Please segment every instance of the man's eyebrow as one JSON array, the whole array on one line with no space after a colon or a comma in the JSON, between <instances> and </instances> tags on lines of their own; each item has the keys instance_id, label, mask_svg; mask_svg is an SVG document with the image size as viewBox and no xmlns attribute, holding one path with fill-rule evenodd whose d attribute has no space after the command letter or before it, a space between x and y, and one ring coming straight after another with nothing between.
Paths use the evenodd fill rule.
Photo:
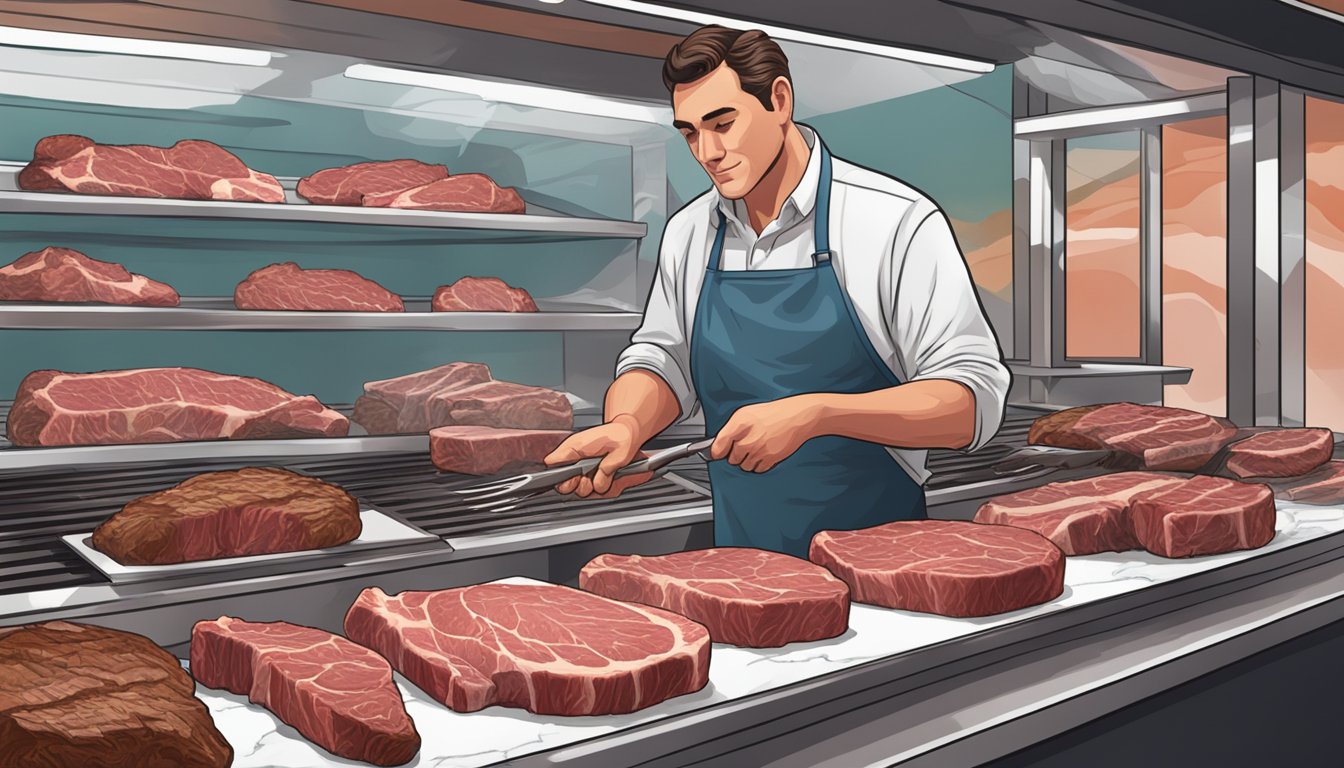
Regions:
<instances>
[{"instance_id":1,"label":"man's eyebrow","mask_svg":"<svg viewBox=\"0 0 1344 768\"><path fill-rule=\"evenodd\" d=\"M736 111L734 107L722 107L703 115L701 119L702 122L711 120L719 116ZM674 128L691 130L695 127L686 121L680 120L674 120L672 124Z\"/></svg>"}]
</instances>

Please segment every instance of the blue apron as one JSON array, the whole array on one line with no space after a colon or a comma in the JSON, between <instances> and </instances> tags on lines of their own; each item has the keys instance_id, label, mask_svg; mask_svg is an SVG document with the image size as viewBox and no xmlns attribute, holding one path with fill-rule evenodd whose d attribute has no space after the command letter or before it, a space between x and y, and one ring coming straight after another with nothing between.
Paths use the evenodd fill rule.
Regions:
<instances>
[{"instance_id":1,"label":"blue apron","mask_svg":"<svg viewBox=\"0 0 1344 768\"><path fill-rule=\"evenodd\" d=\"M726 224L722 210L692 329L691 368L693 384L705 414L707 434L716 434L739 407L805 393L864 393L901 384L875 351L833 269L828 239L831 159L820 139L821 171L815 214L813 268L724 272L720 268ZM812 536L820 530L852 530L898 520L926 518L924 491L880 444L836 436L821 436L805 442L799 450L764 473L751 473L722 460L709 462L716 546L758 547L806 558Z\"/></svg>"}]
</instances>

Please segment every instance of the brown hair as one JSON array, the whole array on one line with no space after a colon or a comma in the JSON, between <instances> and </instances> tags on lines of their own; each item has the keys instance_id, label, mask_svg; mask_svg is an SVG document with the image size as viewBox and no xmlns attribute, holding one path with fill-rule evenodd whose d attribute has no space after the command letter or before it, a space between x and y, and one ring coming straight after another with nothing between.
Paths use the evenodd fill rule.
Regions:
<instances>
[{"instance_id":1,"label":"brown hair","mask_svg":"<svg viewBox=\"0 0 1344 768\"><path fill-rule=\"evenodd\" d=\"M754 96L769 110L773 110L771 99L771 86L778 77L790 78L787 58L777 43L760 30L741 31L716 25L708 25L697 29L672 48L664 61L663 80L670 93L677 85L693 82L707 75L725 62L738 76L744 91Z\"/></svg>"}]
</instances>

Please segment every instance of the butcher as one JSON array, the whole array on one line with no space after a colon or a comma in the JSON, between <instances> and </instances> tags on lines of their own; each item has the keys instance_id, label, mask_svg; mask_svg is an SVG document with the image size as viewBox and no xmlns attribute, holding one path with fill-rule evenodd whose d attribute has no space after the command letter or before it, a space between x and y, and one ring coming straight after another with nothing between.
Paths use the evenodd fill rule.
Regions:
<instances>
[{"instance_id":1,"label":"butcher","mask_svg":"<svg viewBox=\"0 0 1344 768\"><path fill-rule=\"evenodd\" d=\"M649 475L623 477L613 484L613 474L635 458L646 441L700 409L712 441L710 467L715 545L756 547L805 557L813 534L821 530L852 530L900 520L925 519L926 449L975 450L991 439L1001 425L1009 375L947 218L929 197L896 179L833 156L816 129L794 121L795 98L786 56L767 34L709 25L690 34L670 51L662 67L678 130L713 186L679 210L664 226L657 272L640 326L616 363L615 380L605 395L604 424L573 434L545 459L552 466L591 456L603 458L595 473L563 483L556 490L582 497L616 495ZM901 141L899 125L872 125L887 141Z\"/></svg>"}]
</instances>

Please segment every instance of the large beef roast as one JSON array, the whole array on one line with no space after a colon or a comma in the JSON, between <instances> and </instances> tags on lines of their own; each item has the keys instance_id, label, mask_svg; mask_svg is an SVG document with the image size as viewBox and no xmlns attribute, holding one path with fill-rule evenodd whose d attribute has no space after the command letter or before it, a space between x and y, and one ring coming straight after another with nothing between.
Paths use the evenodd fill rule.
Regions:
<instances>
[{"instance_id":1,"label":"large beef roast","mask_svg":"<svg viewBox=\"0 0 1344 768\"><path fill-rule=\"evenodd\" d=\"M538 308L530 294L525 289L512 287L499 278L491 277L469 277L460 279L451 285L441 286L434 293L431 306L433 312L461 311L502 312L537 312Z\"/></svg>"},{"instance_id":2,"label":"large beef roast","mask_svg":"<svg viewBox=\"0 0 1344 768\"><path fill-rule=\"evenodd\" d=\"M371 434L387 434L403 432L424 432L439 424L432 424L430 402L438 392L458 390L492 380L489 368L484 364L469 362L454 362L431 369L390 379L368 382L364 386L364 392L355 402L352 419Z\"/></svg>"},{"instance_id":3,"label":"large beef roast","mask_svg":"<svg viewBox=\"0 0 1344 768\"><path fill-rule=\"evenodd\" d=\"M546 456L557 448L572 433L566 430L540 430L506 429L477 426L450 426L436 428L430 431L430 450L432 463L441 471L473 475L489 475L509 468L541 464Z\"/></svg>"},{"instance_id":4,"label":"large beef roast","mask_svg":"<svg viewBox=\"0 0 1344 768\"><path fill-rule=\"evenodd\" d=\"M360 206L366 194L374 196L400 192L446 178L449 174L448 167L441 165L432 165L409 159L367 162L322 170L301 179L297 186L297 194L313 204Z\"/></svg>"},{"instance_id":5,"label":"large beef roast","mask_svg":"<svg viewBox=\"0 0 1344 768\"><path fill-rule=\"evenodd\" d=\"M141 275L129 273L122 265L92 259L77 250L59 247L48 247L39 251L27 253L14 262L0 268L0 300L39 302L95 302L108 304L165 307L179 306L180 297L172 287Z\"/></svg>"},{"instance_id":6,"label":"large beef roast","mask_svg":"<svg viewBox=\"0 0 1344 768\"><path fill-rule=\"evenodd\" d=\"M357 501L340 487L281 468L251 467L199 474L171 488L134 499L93 531L92 546L124 564L165 564L334 547L358 538L362 528Z\"/></svg>"},{"instance_id":7,"label":"large beef roast","mask_svg":"<svg viewBox=\"0 0 1344 768\"><path fill-rule=\"evenodd\" d=\"M956 521L923 520L897 522L854 531L821 531L812 538L809 558L829 569L848 584L854 601L887 607L957 617L985 616L1016 610L1051 600L1063 593L1065 554L1047 539L1031 531L1011 527Z\"/></svg>"},{"instance_id":8,"label":"large beef roast","mask_svg":"<svg viewBox=\"0 0 1344 768\"><path fill-rule=\"evenodd\" d=\"M345 436L349 421L311 396L296 396L259 379L217 373L191 368L151 368L91 373L67 373L45 369L28 374L20 384L7 421L7 438L19 446L56 446L170 442L223 439L247 439Z\"/></svg>"},{"instance_id":9,"label":"large beef roast","mask_svg":"<svg viewBox=\"0 0 1344 768\"><path fill-rule=\"evenodd\" d=\"M232 153L209 141L183 140L166 149L143 145L103 145L78 135L54 135L40 140L36 146L33 160L19 173L18 182L21 189L43 191L67 191L81 194L275 203L284 203L284 190L274 176L253 171Z\"/></svg>"},{"instance_id":10,"label":"large beef roast","mask_svg":"<svg viewBox=\"0 0 1344 768\"><path fill-rule=\"evenodd\" d=\"M1037 418L1029 430L1028 443L1080 449L1108 449L1125 453L1138 458L1146 469L1191 471L1201 468L1226 444L1237 436L1237 429L1224 420L1183 409L1122 403L1112 403L1068 409Z\"/></svg>"},{"instance_id":11,"label":"large beef roast","mask_svg":"<svg viewBox=\"0 0 1344 768\"><path fill-rule=\"evenodd\" d=\"M1132 498L1130 512L1137 539L1146 550L1164 557L1175 558L1208 555L1262 547L1274 537L1276 511L1272 490L1267 485L1207 476L1196 476L1177 484L1142 492Z\"/></svg>"},{"instance_id":12,"label":"large beef roast","mask_svg":"<svg viewBox=\"0 0 1344 768\"><path fill-rule=\"evenodd\" d=\"M194 696L195 684L176 658L143 636L89 625L57 621L0 628L0 768L225 768L232 763L233 750L217 730L205 705Z\"/></svg>"},{"instance_id":13,"label":"large beef roast","mask_svg":"<svg viewBox=\"0 0 1344 768\"><path fill-rule=\"evenodd\" d=\"M841 635L848 628L849 590L846 584L819 565L785 554L750 548L723 547L680 552L661 556L602 554L590 561L579 573L580 588L615 599L651 605L675 612L706 626L713 641L748 647L776 647L795 642L816 641Z\"/></svg>"},{"instance_id":14,"label":"large beef roast","mask_svg":"<svg viewBox=\"0 0 1344 768\"><path fill-rule=\"evenodd\" d=\"M441 426L463 425L535 430L573 430L573 410L568 398L562 393L547 388L493 380L487 367L481 363L455 363L392 379L365 383L363 395L356 401L352 418L371 434L422 432Z\"/></svg>"},{"instance_id":15,"label":"large beef roast","mask_svg":"<svg viewBox=\"0 0 1344 768\"><path fill-rule=\"evenodd\" d=\"M251 273L234 289L234 303L237 308L247 310L347 311L352 312L404 312L403 300L377 283L349 270L331 269L304 269L292 262L268 265Z\"/></svg>"},{"instance_id":16,"label":"large beef roast","mask_svg":"<svg viewBox=\"0 0 1344 768\"><path fill-rule=\"evenodd\" d=\"M525 203L515 188L501 188L487 175L476 173L466 173L453 176L406 190L363 196L362 205L369 207L385 207L405 209L479 213L511 213L520 214L525 212Z\"/></svg>"},{"instance_id":17,"label":"large beef roast","mask_svg":"<svg viewBox=\"0 0 1344 768\"><path fill-rule=\"evenodd\" d=\"M492 705L524 708L537 714L574 716L629 713L702 688L707 684L711 641L705 628L681 616L652 607L620 602L559 585L486 584L431 592L405 592L392 597L375 587L364 590L347 613L344 624L346 636L381 653L395 668L430 695L457 712L473 712Z\"/></svg>"},{"instance_id":18,"label":"large beef roast","mask_svg":"<svg viewBox=\"0 0 1344 768\"><path fill-rule=\"evenodd\" d=\"M1239 478L1271 477L1278 478L1302 475L1312 471L1329 461L1334 449L1334 434L1328 429L1310 428L1306 429L1286 429L1265 431L1234 443L1229 450L1226 468L1228 472Z\"/></svg>"},{"instance_id":19,"label":"large beef roast","mask_svg":"<svg viewBox=\"0 0 1344 768\"><path fill-rule=\"evenodd\" d=\"M978 523L1007 525L1033 531L1047 537L1067 555L1083 555L1111 551L1125 551L1140 548L1129 515L1130 501L1137 493L1181 483L1183 477L1149 472L1122 472L1094 478L1054 483L992 498L980 507L973 520Z\"/></svg>"},{"instance_id":20,"label":"large beef roast","mask_svg":"<svg viewBox=\"0 0 1344 768\"><path fill-rule=\"evenodd\" d=\"M407 764L420 749L420 737L408 715L386 659L371 650L327 631L282 622L253 623L226 616L216 620L198 622L193 628L191 644L191 672L202 685L242 695L268 709L307 738L337 756L383 766Z\"/></svg>"}]
</instances>

